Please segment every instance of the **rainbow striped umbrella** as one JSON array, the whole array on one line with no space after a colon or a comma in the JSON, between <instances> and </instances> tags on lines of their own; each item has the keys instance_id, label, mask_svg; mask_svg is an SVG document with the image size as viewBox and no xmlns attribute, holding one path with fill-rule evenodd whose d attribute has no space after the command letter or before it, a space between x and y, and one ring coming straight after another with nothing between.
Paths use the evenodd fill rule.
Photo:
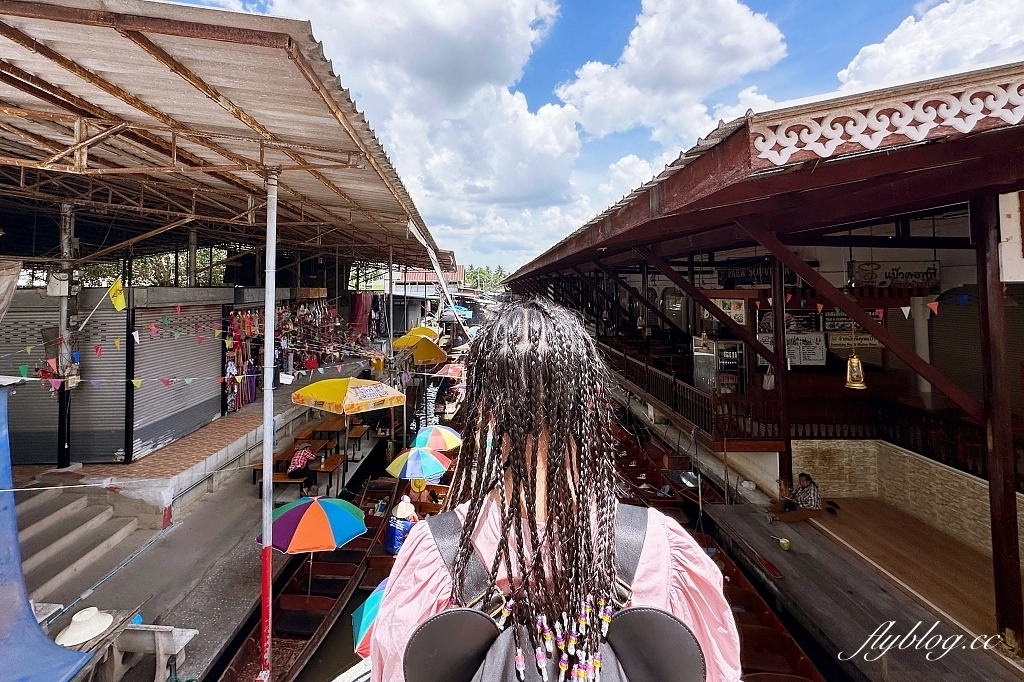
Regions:
<instances>
[{"instance_id":1,"label":"rainbow striped umbrella","mask_svg":"<svg viewBox=\"0 0 1024 682\"><path fill-rule=\"evenodd\" d=\"M400 479L429 478L440 476L445 473L450 465L450 459L431 449L423 447L413 447L401 453L387 468L387 472L393 476Z\"/></svg>"},{"instance_id":2,"label":"rainbow striped umbrella","mask_svg":"<svg viewBox=\"0 0 1024 682\"><path fill-rule=\"evenodd\" d=\"M364 512L354 505L341 499L317 496L300 498L275 510L273 514L273 547L282 553L295 554L334 550L368 531L364 522ZM256 542L262 542L261 534Z\"/></svg>"},{"instance_id":3,"label":"rainbow striped umbrella","mask_svg":"<svg viewBox=\"0 0 1024 682\"><path fill-rule=\"evenodd\" d=\"M370 643L373 627L388 580L385 578L373 591L363 604L362 604L352 613L354 642L354 652L364 659L370 657Z\"/></svg>"},{"instance_id":4,"label":"rainbow striped umbrella","mask_svg":"<svg viewBox=\"0 0 1024 682\"><path fill-rule=\"evenodd\" d=\"M412 444L413 447L429 448L441 452L449 451L462 445L462 441L461 435L450 427L439 425L435 425L422 428L418 432Z\"/></svg>"}]
</instances>

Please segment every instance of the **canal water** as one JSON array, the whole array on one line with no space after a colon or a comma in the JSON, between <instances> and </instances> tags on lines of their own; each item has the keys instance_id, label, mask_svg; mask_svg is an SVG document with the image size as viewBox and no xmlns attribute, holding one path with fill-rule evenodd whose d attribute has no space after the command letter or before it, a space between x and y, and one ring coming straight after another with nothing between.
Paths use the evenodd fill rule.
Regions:
<instances>
[{"instance_id":1,"label":"canal water","mask_svg":"<svg viewBox=\"0 0 1024 682\"><path fill-rule=\"evenodd\" d=\"M343 672L359 662L360 658L354 653L352 613L369 596L369 592L357 592L295 682L330 682Z\"/></svg>"}]
</instances>

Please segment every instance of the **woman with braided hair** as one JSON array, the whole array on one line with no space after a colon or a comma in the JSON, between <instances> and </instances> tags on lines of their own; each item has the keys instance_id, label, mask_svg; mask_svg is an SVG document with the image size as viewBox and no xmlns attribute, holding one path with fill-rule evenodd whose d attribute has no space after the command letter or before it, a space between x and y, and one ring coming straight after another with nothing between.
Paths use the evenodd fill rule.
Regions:
<instances>
[{"instance_id":1,"label":"woman with braided hair","mask_svg":"<svg viewBox=\"0 0 1024 682\"><path fill-rule=\"evenodd\" d=\"M543 298L507 302L475 335L466 363L468 412L463 446L445 507L455 510L463 528L450 572L426 522L416 524L399 553L380 606L371 641L372 681L403 682L403 652L418 624L453 605L501 604L499 623L507 619L517 627L517 665L554 651L567 682L578 669L586 670L602 639L601 619L610 614L616 593L614 459L609 372L593 340L573 313ZM740 678L739 640L731 609L723 597L721 571L678 523L652 509L648 511L646 535L632 583L630 606L650 606L672 613L692 629L705 655L709 682L734 682ZM464 591L468 564L478 558L488 573L483 601Z\"/></svg>"}]
</instances>

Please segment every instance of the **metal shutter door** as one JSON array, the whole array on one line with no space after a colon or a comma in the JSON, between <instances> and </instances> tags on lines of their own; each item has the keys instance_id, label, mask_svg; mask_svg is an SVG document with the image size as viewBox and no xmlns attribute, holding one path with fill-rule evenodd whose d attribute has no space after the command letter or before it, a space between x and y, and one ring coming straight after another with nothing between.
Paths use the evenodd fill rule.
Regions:
<instances>
[{"instance_id":1,"label":"metal shutter door","mask_svg":"<svg viewBox=\"0 0 1024 682\"><path fill-rule=\"evenodd\" d=\"M79 342L81 383L71 393L71 442L72 460L84 462L122 462L124 454L124 429L126 386L125 364L126 311L117 312L107 303L100 306L79 335ZM84 305L80 298L79 308L85 316L95 303ZM116 337L121 339L122 347L119 351L113 342ZM101 345L101 356L97 357L94 348Z\"/></svg>"},{"instance_id":2,"label":"metal shutter door","mask_svg":"<svg viewBox=\"0 0 1024 682\"><path fill-rule=\"evenodd\" d=\"M135 377L143 380L141 387L135 388L134 439L133 459L137 459L192 432L220 416L222 384L217 381L221 374L224 341L214 336L214 329L220 329L223 308L219 305L189 306L182 305L179 317L174 306L137 309L136 326L141 341L135 348ZM159 330L155 339L150 336L150 323L155 323ZM174 380L169 387L160 383L162 378ZM195 378L191 385L184 384L184 378ZM205 337L205 342L198 343L197 334ZM178 339L174 338L174 330L182 333ZM169 324L161 322L165 315Z\"/></svg>"},{"instance_id":3,"label":"metal shutter door","mask_svg":"<svg viewBox=\"0 0 1024 682\"><path fill-rule=\"evenodd\" d=\"M9 399L9 432L12 464L40 463L56 463L58 403L48 386L44 388L39 381L30 379L26 385L16 387ZM17 291L0 329L0 351L4 365L3 373L19 376L19 365L28 364L32 368L45 365L45 351L40 330L47 327L57 327L59 317L58 298L34 300L35 292ZM27 346L33 346L31 354L25 352Z\"/></svg>"}]
</instances>

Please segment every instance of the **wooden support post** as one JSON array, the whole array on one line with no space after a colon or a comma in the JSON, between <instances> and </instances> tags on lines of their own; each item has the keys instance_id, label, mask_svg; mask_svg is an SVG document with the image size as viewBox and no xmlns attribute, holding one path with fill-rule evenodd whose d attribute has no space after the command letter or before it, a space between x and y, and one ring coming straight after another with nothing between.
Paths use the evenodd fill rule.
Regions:
<instances>
[{"instance_id":1,"label":"wooden support post","mask_svg":"<svg viewBox=\"0 0 1024 682\"><path fill-rule=\"evenodd\" d=\"M783 443L783 450L779 452L778 466L779 470L779 480L791 490L793 485L792 474L792 443L788 409L788 393L787 389L788 373L788 359L786 345L785 296L784 283L785 269L783 263L777 258L772 258L771 277L774 347L778 362L774 365L775 387L779 397L779 435Z\"/></svg>"},{"instance_id":2,"label":"wooden support post","mask_svg":"<svg viewBox=\"0 0 1024 682\"><path fill-rule=\"evenodd\" d=\"M969 418L978 423L983 423L983 411L980 405L960 387L930 364L922 359L915 351L904 344L889 330L874 320L857 302L841 292L767 230L748 222L736 223L756 241L782 262L799 277L808 283L816 292L845 313L852 320L877 339L914 371L926 379L937 389L962 408Z\"/></svg>"},{"instance_id":3,"label":"wooden support post","mask_svg":"<svg viewBox=\"0 0 1024 682\"><path fill-rule=\"evenodd\" d=\"M636 251L670 280L693 298L708 312L731 330L741 339L751 346L758 353L774 366L778 366L778 357L745 328L741 326L719 307L712 302L708 297L650 249L645 247L636 247Z\"/></svg>"},{"instance_id":4,"label":"wooden support post","mask_svg":"<svg viewBox=\"0 0 1024 682\"><path fill-rule=\"evenodd\" d=\"M976 248L977 270L980 303L981 351L984 370L982 375L987 454L997 629L1011 647L1017 647L1024 643L1024 600L1022 594L1016 499L1016 465L1012 432L1009 367L1007 360L1007 344L1005 306L998 251L999 238L999 212L997 195L990 195L972 199L969 204L971 232Z\"/></svg>"},{"instance_id":5,"label":"wooden support post","mask_svg":"<svg viewBox=\"0 0 1024 682\"><path fill-rule=\"evenodd\" d=\"M691 336L697 336L697 308L695 300L691 295L687 300L687 325ZM690 283L695 282L695 260L693 252L688 254L687 263L687 278Z\"/></svg>"}]
</instances>

